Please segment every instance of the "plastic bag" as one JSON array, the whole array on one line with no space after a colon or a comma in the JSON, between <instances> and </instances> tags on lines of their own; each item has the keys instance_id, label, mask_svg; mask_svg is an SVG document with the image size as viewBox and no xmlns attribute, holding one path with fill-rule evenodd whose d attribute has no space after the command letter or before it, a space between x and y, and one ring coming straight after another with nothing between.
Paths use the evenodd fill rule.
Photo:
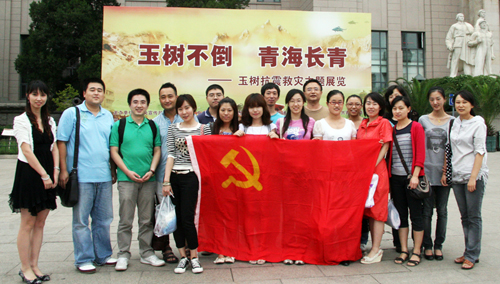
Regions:
<instances>
[{"instance_id":1,"label":"plastic bag","mask_svg":"<svg viewBox=\"0 0 500 284\"><path fill-rule=\"evenodd\" d=\"M154 229L154 234L159 237L173 233L177 228L177 223L175 210L175 206L171 200L169 196L164 196L161 203L156 206L156 211L155 213L156 221Z\"/></svg>"},{"instance_id":2,"label":"plastic bag","mask_svg":"<svg viewBox=\"0 0 500 284\"><path fill-rule=\"evenodd\" d=\"M396 208L393 203L393 200L391 199L388 204L388 215L386 223L393 228L397 230L399 229L401 223L399 214Z\"/></svg>"},{"instance_id":3,"label":"plastic bag","mask_svg":"<svg viewBox=\"0 0 500 284\"><path fill-rule=\"evenodd\" d=\"M365 208L372 208L374 205L374 197L373 199L378 183L379 177L377 174L373 174L372 179L370 184L369 193L365 203Z\"/></svg>"}]
</instances>

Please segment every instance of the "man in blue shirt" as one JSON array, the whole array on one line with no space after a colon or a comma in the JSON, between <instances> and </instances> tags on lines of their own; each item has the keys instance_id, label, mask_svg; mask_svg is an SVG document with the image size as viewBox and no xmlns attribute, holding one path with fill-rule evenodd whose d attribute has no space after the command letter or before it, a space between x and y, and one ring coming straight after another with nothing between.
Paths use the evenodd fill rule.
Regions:
<instances>
[{"instance_id":1,"label":"man in blue shirt","mask_svg":"<svg viewBox=\"0 0 500 284\"><path fill-rule=\"evenodd\" d=\"M78 107L80 114L80 131L78 153L79 202L73 207L73 220L72 224L75 265L81 273L94 273L96 269L95 265L112 265L116 264L116 259L111 258L112 250L110 239L110 225L113 219L112 194L112 183L116 182L116 172L112 163L110 165L110 156L109 139L112 126L114 122L112 114L107 110L102 108L100 104L104 101L105 83L97 77L85 80L83 87L84 102ZM57 143L60 154L60 163L61 173L59 177L59 184L64 187L68 180L69 173L73 166L73 161L75 142L76 110L72 107L65 110L60 119L57 134ZM92 228L89 228L89 217L92 218Z\"/></svg>"},{"instance_id":2,"label":"man in blue shirt","mask_svg":"<svg viewBox=\"0 0 500 284\"><path fill-rule=\"evenodd\" d=\"M197 118L200 124L207 124L216 120L217 114L217 110L219 102L224 98L224 91L221 86L217 84L213 84L208 87L206 91L206 99L209 105L206 111L204 111L197 115Z\"/></svg>"},{"instance_id":3,"label":"man in blue shirt","mask_svg":"<svg viewBox=\"0 0 500 284\"><path fill-rule=\"evenodd\" d=\"M278 112L275 108L275 106L279 98L280 94L280 89L276 84L272 83L268 83L261 87L261 94L263 95L271 115L271 119L274 124L276 124L278 119L284 117L286 116Z\"/></svg>"},{"instance_id":4,"label":"man in blue shirt","mask_svg":"<svg viewBox=\"0 0 500 284\"><path fill-rule=\"evenodd\" d=\"M168 129L170 124L183 122L183 121L178 114L177 116L175 107L177 98L177 89L173 83L165 83L160 87L159 94L159 99L164 111L152 120L159 126L161 141L161 158L156 170L156 184L157 182L156 193L157 197L160 203L163 197L162 190L162 185L165 173L165 168L168 156L167 141ZM169 235L159 238L161 239L161 243L165 245L162 250L164 262L172 263L178 263L178 258L173 253L169 243Z\"/></svg>"}]
</instances>

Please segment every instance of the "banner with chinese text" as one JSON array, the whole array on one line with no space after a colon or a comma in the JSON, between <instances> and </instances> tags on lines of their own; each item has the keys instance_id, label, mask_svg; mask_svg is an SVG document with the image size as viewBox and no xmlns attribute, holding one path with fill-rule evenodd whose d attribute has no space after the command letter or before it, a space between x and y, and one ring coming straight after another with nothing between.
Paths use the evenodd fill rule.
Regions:
<instances>
[{"instance_id":1,"label":"banner with chinese text","mask_svg":"<svg viewBox=\"0 0 500 284\"><path fill-rule=\"evenodd\" d=\"M310 264L337 264L342 261L355 261L363 257L360 248L361 226L365 202L381 144L376 140L330 141L306 140L293 141L273 140L265 136L249 135L242 137L214 135L210 136L193 136L187 141L193 166L201 179L201 189L199 197L198 220L199 250L233 256L239 260L252 260L263 259L273 262L279 262L287 259L302 260Z\"/></svg>"},{"instance_id":2,"label":"banner with chinese text","mask_svg":"<svg viewBox=\"0 0 500 284\"><path fill-rule=\"evenodd\" d=\"M179 94L189 93L195 97L199 111L206 109L205 91L208 86L215 83L220 84L225 90L225 94L241 105L248 94L260 91L261 86L268 82L275 82L281 89L280 104L284 104L286 93L293 88L301 89L304 82L311 78L318 79L324 86L323 95L333 89L339 89L346 95L368 93L371 88L371 15L367 13L309 12L301 11L206 9L180 8L104 7L102 76L107 88L104 106L118 116L128 115L127 94L134 88L145 88L152 96L149 116L155 116L161 108L157 98L159 86L168 81L176 85ZM325 105L324 98L320 103Z\"/></svg>"}]
</instances>

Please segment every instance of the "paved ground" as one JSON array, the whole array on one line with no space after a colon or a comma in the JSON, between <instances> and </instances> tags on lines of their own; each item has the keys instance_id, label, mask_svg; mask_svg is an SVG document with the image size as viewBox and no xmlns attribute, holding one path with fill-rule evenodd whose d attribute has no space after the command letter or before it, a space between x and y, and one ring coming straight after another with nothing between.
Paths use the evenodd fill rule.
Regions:
<instances>
[{"instance_id":1,"label":"paved ground","mask_svg":"<svg viewBox=\"0 0 500 284\"><path fill-rule=\"evenodd\" d=\"M453 264L453 258L460 256L463 251L463 237L458 210L453 193L450 197L447 238L444 247L445 260L440 262L423 260L419 266L413 268L394 264L393 260L397 255L392 246L392 237L387 226L382 245L385 254L381 263L370 265L363 265L358 262L352 264L348 267L311 265L299 266L286 266L280 263L253 266L245 262L236 262L236 264L215 266L212 262L215 256L202 256L200 260L205 270L202 274L195 275L188 271L182 275L173 274L174 264L158 268L140 264L138 254L137 241L133 241L132 257L128 270L124 272L116 272L113 267L100 267L96 274L85 275L78 272L73 265L73 248L71 232L71 209L61 207L50 213L46 223L44 239L40 259L40 268L52 277L51 283L187 283L199 282L208 283L233 282L240 283L248 282L261 283L393 283L460 283L464 282L487 283L500 283L500 269L494 267L500 262L494 258L500 256L500 228L498 224L500 209L500 177L495 175L500 171L500 153L490 153L489 157L490 177L483 204L483 243L480 263L471 271L462 271L459 265ZM18 214L12 214L7 203L13 180L16 160L0 156L0 283L21 283L18 274L20 263L17 252L16 239L20 218ZM112 224L112 244L116 254L117 247L116 243L117 217ZM114 212L116 218L118 209L118 194L114 194Z\"/></svg>"}]
</instances>

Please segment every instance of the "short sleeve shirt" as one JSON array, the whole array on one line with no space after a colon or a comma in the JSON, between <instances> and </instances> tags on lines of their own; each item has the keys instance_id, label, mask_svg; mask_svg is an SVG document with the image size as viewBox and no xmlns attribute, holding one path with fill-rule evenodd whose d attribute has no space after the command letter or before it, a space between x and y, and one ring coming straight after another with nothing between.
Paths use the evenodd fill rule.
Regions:
<instances>
[{"instance_id":1,"label":"short sleeve shirt","mask_svg":"<svg viewBox=\"0 0 500 284\"><path fill-rule=\"evenodd\" d=\"M247 127L240 123L239 126L239 130L241 130L245 132L245 134L256 135L266 135L270 133L273 129L276 129L276 125L273 123L272 123L269 125L264 125L256 127L249 126Z\"/></svg>"},{"instance_id":2,"label":"short sleeve shirt","mask_svg":"<svg viewBox=\"0 0 500 284\"><path fill-rule=\"evenodd\" d=\"M123 161L128 169L135 172L142 177L150 170L153 154L154 147L161 147L160 131L155 122L157 129L157 134L153 142L153 133L148 119L144 118L143 122L139 125L133 121L129 115L126 119L126 121L123 138L123 142L121 146L121 152ZM119 135L118 131L119 125L119 120L113 125L110 140L110 146L115 147L119 147ZM117 170L118 181L133 181L120 169ZM155 176L153 176L147 181L155 181Z\"/></svg>"},{"instance_id":3,"label":"short sleeve shirt","mask_svg":"<svg viewBox=\"0 0 500 284\"><path fill-rule=\"evenodd\" d=\"M277 124L277 120L280 118L284 118L286 116L278 112L275 113L275 114L271 116L271 121L275 124Z\"/></svg>"},{"instance_id":4,"label":"short sleeve shirt","mask_svg":"<svg viewBox=\"0 0 500 284\"><path fill-rule=\"evenodd\" d=\"M99 112L96 116L87 109L85 101L77 106L80 111L80 134L78 164L78 178L79 182L106 182L111 181L111 173L109 161L110 157L109 146L109 140L112 126L114 122L112 114L107 110L101 107ZM72 169L75 143L76 115L75 108L71 107L64 111L59 121L59 126L57 130L57 140L66 142L67 152L67 156L66 160L68 173Z\"/></svg>"},{"instance_id":5,"label":"short sleeve shirt","mask_svg":"<svg viewBox=\"0 0 500 284\"><path fill-rule=\"evenodd\" d=\"M283 135L281 135L281 128L284 123L284 118L279 118L276 125L276 130L279 136L287 140L310 140L315 122L314 118L309 118L309 121L307 125L307 129L304 129L303 125L303 121L301 119L297 120L291 120L289 125L287 129Z\"/></svg>"},{"instance_id":6,"label":"short sleeve shirt","mask_svg":"<svg viewBox=\"0 0 500 284\"><path fill-rule=\"evenodd\" d=\"M345 119L345 126L341 129L335 129L331 127L325 119L321 119L315 124L314 129L314 137L321 137L325 140L340 141L346 140L350 140L354 137L356 137L356 132L357 132L356 128L354 124L351 120Z\"/></svg>"}]
</instances>

